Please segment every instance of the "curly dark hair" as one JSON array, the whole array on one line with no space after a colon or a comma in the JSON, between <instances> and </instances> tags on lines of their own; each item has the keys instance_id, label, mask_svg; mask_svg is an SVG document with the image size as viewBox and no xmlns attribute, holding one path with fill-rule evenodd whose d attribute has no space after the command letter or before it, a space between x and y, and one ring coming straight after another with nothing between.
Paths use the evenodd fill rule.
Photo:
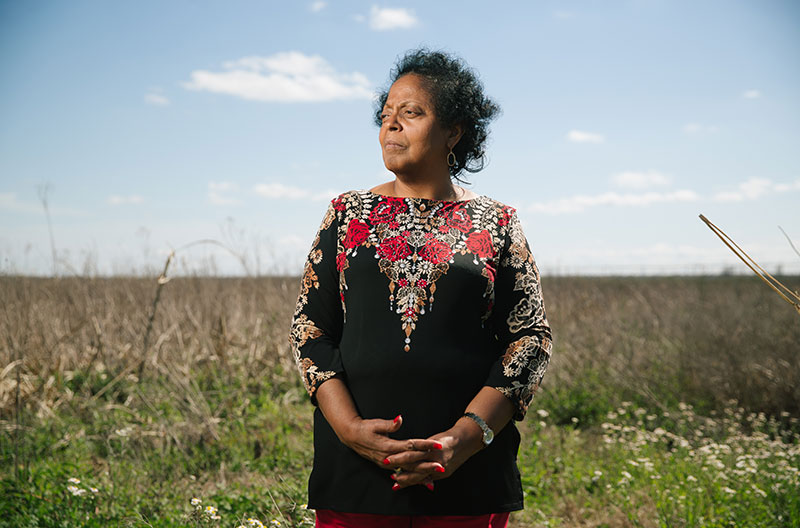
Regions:
<instances>
[{"instance_id":1,"label":"curly dark hair","mask_svg":"<svg viewBox=\"0 0 800 528\"><path fill-rule=\"evenodd\" d=\"M391 72L389 87L382 89L377 96L376 102L375 123L380 127L382 110L388 97L389 88L395 81L404 75L412 73L419 75L424 79L430 88L437 117L444 127L449 127L460 123L464 133L453 150L457 162L450 169L451 177L466 184L458 175L463 171L478 172L484 168L486 156L485 146L489 131L489 122L500 113L500 107L484 94L482 85L476 73L459 58L441 51L431 51L425 48L408 51L397 63Z\"/></svg>"}]
</instances>

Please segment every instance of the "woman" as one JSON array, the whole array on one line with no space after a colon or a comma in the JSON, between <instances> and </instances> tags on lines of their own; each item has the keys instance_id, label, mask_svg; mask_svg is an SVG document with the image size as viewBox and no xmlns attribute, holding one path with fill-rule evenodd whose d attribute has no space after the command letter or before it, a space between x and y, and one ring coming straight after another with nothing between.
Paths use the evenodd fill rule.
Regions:
<instances>
[{"instance_id":1,"label":"woman","mask_svg":"<svg viewBox=\"0 0 800 528\"><path fill-rule=\"evenodd\" d=\"M488 197L480 196L452 183L465 170L474 172L482 168L489 122L500 110L485 94L475 74L455 57L422 49L408 53L394 68L390 90L379 95L376 119L385 166L396 178L372 189L346 192L331 201L307 260L289 339L308 393L314 404L314 465L309 481L309 507L317 511L317 527L394 526L505 527L509 512L523 508L522 489L516 463L519 435L512 421L522 419L549 361L552 340L543 307L538 272L514 209Z\"/></svg>"}]
</instances>

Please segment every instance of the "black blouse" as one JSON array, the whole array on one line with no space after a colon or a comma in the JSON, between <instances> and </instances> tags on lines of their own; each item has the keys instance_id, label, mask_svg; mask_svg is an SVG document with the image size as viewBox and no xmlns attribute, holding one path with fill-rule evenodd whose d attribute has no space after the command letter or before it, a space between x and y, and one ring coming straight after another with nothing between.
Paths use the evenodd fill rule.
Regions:
<instances>
[{"instance_id":1,"label":"black blouse","mask_svg":"<svg viewBox=\"0 0 800 528\"><path fill-rule=\"evenodd\" d=\"M403 425L393 438L425 438L451 428L483 386L495 387L516 405L515 421L522 419L550 360L551 336L542 301L539 274L514 209L485 196L463 201L386 197L367 191L349 191L333 199L329 206L308 256L289 338L304 384L314 404L316 387L337 374L346 381L361 417L391 419L402 413ZM512 421L500 432L491 445L470 458L451 477L436 481L434 492L420 485L392 492L390 474L342 444L317 407L314 417L314 464L309 483L309 507L355 513L445 515L475 515L519 510L524 502L516 460L520 436Z\"/></svg>"}]
</instances>

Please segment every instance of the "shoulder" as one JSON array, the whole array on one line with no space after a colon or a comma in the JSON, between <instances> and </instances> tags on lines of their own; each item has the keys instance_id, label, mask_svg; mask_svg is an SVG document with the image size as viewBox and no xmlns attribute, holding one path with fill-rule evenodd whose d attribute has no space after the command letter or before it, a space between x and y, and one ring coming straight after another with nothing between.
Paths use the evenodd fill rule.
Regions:
<instances>
[{"instance_id":1,"label":"shoulder","mask_svg":"<svg viewBox=\"0 0 800 528\"><path fill-rule=\"evenodd\" d=\"M480 207L493 213L491 215L499 227L504 228L509 225L512 221L517 221L517 209L496 199L483 195L481 195L469 202L475 207Z\"/></svg>"},{"instance_id":2,"label":"shoulder","mask_svg":"<svg viewBox=\"0 0 800 528\"><path fill-rule=\"evenodd\" d=\"M354 204L354 203L363 201L365 191L361 190L350 190L339 194L330 200L329 207L340 213L344 211Z\"/></svg>"}]
</instances>

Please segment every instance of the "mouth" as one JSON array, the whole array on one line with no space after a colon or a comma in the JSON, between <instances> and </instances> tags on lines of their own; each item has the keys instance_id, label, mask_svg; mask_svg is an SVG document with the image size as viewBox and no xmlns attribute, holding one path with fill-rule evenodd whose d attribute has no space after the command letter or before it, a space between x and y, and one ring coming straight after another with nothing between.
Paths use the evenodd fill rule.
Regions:
<instances>
[{"instance_id":1,"label":"mouth","mask_svg":"<svg viewBox=\"0 0 800 528\"><path fill-rule=\"evenodd\" d=\"M384 144L384 150L399 150L405 148L404 146L398 143L389 141Z\"/></svg>"}]
</instances>

